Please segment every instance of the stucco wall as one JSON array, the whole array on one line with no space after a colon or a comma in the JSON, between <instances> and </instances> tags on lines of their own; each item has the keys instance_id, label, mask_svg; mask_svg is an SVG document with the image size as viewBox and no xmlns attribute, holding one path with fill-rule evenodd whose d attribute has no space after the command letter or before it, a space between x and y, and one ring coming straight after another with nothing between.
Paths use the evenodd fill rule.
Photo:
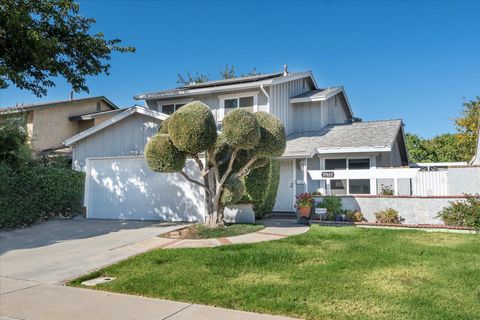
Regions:
<instances>
[{"instance_id":1,"label":"stucco wall","mask_svg":"<svg viewBox=\"0 0 480 320\"><path fill-rule=\"evenodd\" d=\"M80 101L79 102L67 105L61 105L33 110L32 129L32 137L31 142L33 151L40 151L50 149L63 147L63 141L81 131L77 121L70 121L68 117L97 112L97 102L100 102L100 111L112 110L104 101Z\"/></svg>"},{"instance_id":2,"label":"stucco wall","mask_svg":"<svg viewBox=\"0 0 480 320\"><path fill-rule=\"evenodd\" d=\"M459 167L457 168L453 167L448 169L447 174L448 195L461 195L465 193L480 193L480 167Z\"/></svg>"},{"instance_id":3,"label":"stucco wall","mask_svg":"<svg viewBox=\"0 0 480 320\"><path fill-rule=\"evenodd\" d=\"M392 208L398 211L400 216L406 219L404 223L413 224L444 224L436 215L445 207L449 206L449 202L453 201L464 200L462 197L393 197L355 196L341 196L343 209L354 210L360 210L368 222L375 222L375 212L388 208Z\"/></svg>"}]
</instances>

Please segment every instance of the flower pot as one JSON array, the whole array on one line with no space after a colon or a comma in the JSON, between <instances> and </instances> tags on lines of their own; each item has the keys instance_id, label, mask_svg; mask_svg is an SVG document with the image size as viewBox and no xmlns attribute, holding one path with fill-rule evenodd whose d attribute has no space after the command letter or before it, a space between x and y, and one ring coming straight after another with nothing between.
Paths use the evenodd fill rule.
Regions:
<instances>
[{"instance_id":1,"label":"flower pot","mask_svg":"<svg viewBox=\"0 0 480 320\"><path fill-rule=\"evenodd\" d=\"M312 207L299 207L298 209L298 213L300 217L306 217L310 216L311 208Z\"/></svg>"}]
</instances>

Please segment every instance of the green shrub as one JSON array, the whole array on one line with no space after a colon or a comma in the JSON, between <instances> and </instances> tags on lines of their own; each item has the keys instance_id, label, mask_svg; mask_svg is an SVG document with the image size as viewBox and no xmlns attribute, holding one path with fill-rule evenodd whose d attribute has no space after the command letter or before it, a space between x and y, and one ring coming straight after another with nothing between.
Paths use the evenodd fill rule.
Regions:
<instances>
[{"instance_id":1,"label":"green shrub","mask_svg":"<svg viewBox=\"0 0 480 320\"><path fill-rule=\"evenodd\" d=\"M388 208L386 209L375 212L375 216L376 220L377 223L394 224L401 224L406 220L400 216L398 211L392 208Z\"/></svg>"},{"instance_id":2,"label":"green shrub","mask_svg":"<svg viewBox=\"0 0 480 320\"><path fill-rule=\"evenodd\" d=\"M223 205L230 205L238 203L242 198L244 194L245 190L244 184L243 183L240 179L236 178L231 178L225 183L225 187L221 196L221 201Z\"/></svg>"},{"instance_id":3,"label":"green shrub","mask_svg":"<svg viewBox=\"0 0 480 320\"><path fill-rule=\"evenodd\" d=\"M365 219L363 215L360 211L350 210L345 210L344 212L346 220L346 221L353 222L360 222L365 221Z\"/></svg>"},{"instance_id":4,"label":"green shrub","mask_svg":"<svg viewBox=\"0 0 480 320\"><path fill-rule=\"evenodd\" d=\"M172 114L168 123L168 132L172 141L176 148L188 154L197 154L209 149L215 145L217 138L216 122L212 113L208 106L198 101L194 101L183 106Z\"/></svg>"},{"instance_id":5,"label":"green shrub","mask_svg":"<svg viewBox=\"0 0 480 320\"><path fill-rule=\"evenodd\" d=\"M447 225L469 227L474 228L478 232L480 232L480 194L472 195L466 194L466 201L454 201L450 202L450 206L446 207L438 213L438 217Z\"/></svg>"},{"instance_id":6,"label":"green shrub","mask_svg":"<svg viewBox=\"0 0 480 320\"><path fill-rule=\"evenodd\" d=\"M229 112L224 118L222 124L222 133L230 146L244 149L250 149L256 146L260 138L260 127L253 113L240 108L234 110Z\"/></svg>"},{"instance_id":7,"label":"green shrub","mask_svg":"<svg viewBox=\"0 0 480 320\"><path fill-rule=\"evenodd\" d=\"M154 172L177 172L182 170L186 161L186 154L177 149L173 144L169 136L165 134L157 134L149 140L145 148L145 158L148 165Z\"/></svg>"},{"instance_id":8,"label":"green shrub","mask_svg":"<svg viewBox=\"0 0 480 320\"><path fill-rule=\"evenodd\" d=\"M257 203L262 202L265 198L270 184L271 166L270 164L251 170L247 176L245 176L244 181L246 193L248 197L252 203Z\"/></svg>"},{"instance_id":9,"label":"green shrub","mask_svg":"<svg viewBox=\"0 0 480 320\"><path fill-rule=\"evenodd\" d=\"M342 214L342 203L341 198L333 195L331 196L325 196L317 205L317 207L322 208L326 208L327 210L327 214L326 219L330 221L335 221L336 217L338 214Z\"/></svg>"},{"instance_id":10,"label":"green shrub","mask_svg":"<svg viewBox=\"0 0 480 320\"><path fill-rule=\"evenodd\" d=\"M10 229L28 225L37 221L42 218L46 218L54 216L68 216L80 212L82 205L82 200L84 188L84 181L85 177L84 173L62 168L35 166L25 167L20 170L14 170L5 165L0 165L0 229Z\"/></svg>"},{"instance_id":11,"label":"green shrub","mask_svg":"<svg viewBox=\"0 0 480 320\"><path fill-rule=\"evenodd\" d=\"M259 219L263 218L265 215L271 213L273 209L276 199L280 178L280 160L271 158L268 166L270 170L269 171L268 186L265 193L263 198L259 201L253 202L253 208L256 218Z\"/></svg>"},{"instance_id":12,"label":"green shrub","mask_svg":"<svg viewBox=\"0 0 480 320\"><path fill-rule=\"evenodd\" d=\"M168 134L168 125L170 118L171 117L169 117L162 121L162 123L160 125L158 132L160 134Z\"/></svg>"},{"instance_id":13,"label":"green shrub","mask_svg":"<svg viewBox=\"0 0 480 320\"><path fill-rule=\"evenodd\" d=\"M259 123L260 129L260 139L258 143L253 150L254 153L260 156L271 157L281 157L286 147L286 137L284 125L282 123L278 118L273 115L269 113L260 111L261 112L255 112L254 115Z\"/></svg>"}]
</instances>

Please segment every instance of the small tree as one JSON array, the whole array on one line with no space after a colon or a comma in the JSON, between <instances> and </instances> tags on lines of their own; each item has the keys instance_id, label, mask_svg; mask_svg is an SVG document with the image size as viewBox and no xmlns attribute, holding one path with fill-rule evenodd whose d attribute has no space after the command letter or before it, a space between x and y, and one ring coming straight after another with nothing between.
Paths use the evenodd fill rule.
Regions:
<instances>
[{"instance_id":1,"label":"small tree","mask_svg":"<svg viewBox=\"0 0 480 320\"><path fill-rule=\"evenodd\" d=\"M208 215L206 225L212 227L223 226L224 210L225 206L237 203L243 196L245 189L242 179L253 169L268 164L270 157L277 157L282 155L286 146L286 138L284 126L278 118L266 112L259 112L253 113L239 108L230 112L224 117L222 133L218 135L214 117L209 107L197 101L184 106L172 114L168 121L163 122L158 134L151 138L146 147L145 156L149 167L155 172L178 172L188 181L205 189ZM199 182L186 174L184 168L187 157L195 160L204 180ZM203 154L203 162L199 154Z\"/></svg>"}]
</instances>

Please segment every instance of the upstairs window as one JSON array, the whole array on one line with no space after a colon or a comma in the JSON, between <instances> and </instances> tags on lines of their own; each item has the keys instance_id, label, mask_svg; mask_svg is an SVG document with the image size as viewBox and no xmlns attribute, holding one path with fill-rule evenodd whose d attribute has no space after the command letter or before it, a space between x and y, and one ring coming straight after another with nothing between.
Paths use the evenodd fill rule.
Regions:
<instances>
[{"instance_id":1,"label":"upstairs window","mask_svg":"<svg viewBox=\"0 0 480 320\"><path fill-rule=\"evenodd\" d=\"M239 107L251 112L254 112L254 98L253 96L249 96L247 97L243 97L228 99L224 100L224 115L225 115L229 112Z\"/></svg>"},{"instance_id":2,"label":"upstairs window","mask_svg":"<svg viewBox=\"0 0 480 320\"><path fill-rule=\"evenodd\" d=\"M182 103L180 104L166 104L161 106L160 112L170 115L180 108L184 105L186 104Z\"/></svg>"},{"instance_id":3,"label":"upstairs window","mask_svg":"<svg viewBox=\"0 0 480 320\"><path fill-rule=\"evenodd\" d=\"M247 92L243 93L228 95L219 96L220 102L220 116L220 120L228 113L233 110L237 108L242 108L248 111L253 112L257 111L256 109L258 92Z\"/></svg>"}]
</instances>

